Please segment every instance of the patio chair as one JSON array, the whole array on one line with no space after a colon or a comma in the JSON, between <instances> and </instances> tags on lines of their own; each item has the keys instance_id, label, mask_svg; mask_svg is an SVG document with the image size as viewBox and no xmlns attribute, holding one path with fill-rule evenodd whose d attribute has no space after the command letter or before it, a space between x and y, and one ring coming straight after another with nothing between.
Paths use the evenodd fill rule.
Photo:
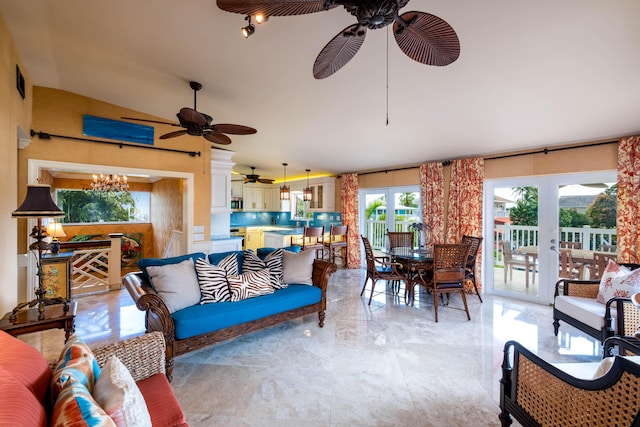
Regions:
<instances>
[{"instance_id":1,"label":"patio chair","mask_svg":"<svg viewBox=\"0 0 640 427\"><path fill-rule=\"evenodd\" d=\"M589 279L593 280L601 278L604 271L605 270L609 260L617 261L617 254L609 252L594 252L594 257L593 264L589 266L589 270L590 274Z\"/></svg>"},{"instance_id":2,"label":"patio chair","mask_svg":"<svg viewBox=\"0 0 640 427\"><path fill-rule=\"evenodd\" d=\"M504 282L507 283L507 273L509 273L509 280L513 282L513 267L521 267L525 271L526 277L526 286L527 288L529 283L528 278L529 270L526 268L532 269L532 283L535 284L535 262L527 263L526 259L522 256L516 257L513 253L511 247L511 242L506 240L501 241L504 266Z\"/></svg>"},{"instance_id":3,"label":"patio chair","mask_svg":"<svg viewBox=\"0 0 640 427\"><path fill-rule=\"evenodd\" d=\"M469 280L472 281L475 291L481 303L482 303L482 299L477 287L475 272L476 262L477 257L480 247L483 238L464 235L461 241L462 244L467 244L470 246L469 253L465 268L465 280Z\"/></svg>"},{"instance_id":4,"label":"patio chair","mask_svg":"<svg viewBox=\"0 0 640 427\"><path fill-rule=\"evenodd\" d=\"M561 241L560 244L560 248L571 249L582 249L582 244L581 242Z\"/></svg>"},{"instance_id":5,"label":"patio chair","mask_svg":"<svg viewBox=\"0 0 640 427\"><path fill-rule=\"evenodd\" d=\"M600 246L600 251L605 252L617 252L617 245L608 245L604 244Z\"/></svg>"},{"instance_id":6,"label":"patio chair","mask_svg":"<svg viewBox=\"0 0 640 427\"><path fill-rule=\"evenodd\" d=\"M372 281L371 287L371 291L368 303L370 306L372 299L376 283L379 280L384 280L388 282L399 281L404 281L407 289L408 287L408 282L406 276L402 275L401 270L402 264L394 262L389 262L389 257L378 257L374 256L373 250L369 241L365 236L361 236L364 245L367 268L366 276L360 296L364 294L367 282L370 280Z\"/></svg>"}]
</instances>

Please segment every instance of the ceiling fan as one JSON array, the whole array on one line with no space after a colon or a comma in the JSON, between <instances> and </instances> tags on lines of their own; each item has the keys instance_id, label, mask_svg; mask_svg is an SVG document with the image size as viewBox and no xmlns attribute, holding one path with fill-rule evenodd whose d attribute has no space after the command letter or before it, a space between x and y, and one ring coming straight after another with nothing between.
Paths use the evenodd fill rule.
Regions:
<instances>
[{"instance_id":1,"label":"ceiling fan","mask_svg":"<svg viewBox=\"0 0 640 427\"><path fill-rule=\"evenodd\" d=\"M169 122L150 120L128 117L122 117L122 119L163 124L184 128L184 129L167 133L158 138L165 139L177 137L186 134L194 136L202 136L210 142L223 145L227 145L231 143L231 139L225 134L242 135L255 134L257 131L253 128L241 125L233 124L212 124L213 118L206 114L197 111L197 92L202 89L202 84L191 80L190 85L194 92L194 108L183 107L176 115L180 124Z\"/></svg>"},{"instance_id":2,"label":"ceiling fan","mask_svg":"<svg viewBox=\"0 0 640 427\"><path fill-rule=\"evenodd\" d=\"M349 26L341 31L321 50L314 63L313 74L316 79L323 79L335 73L354 57L364 41L368 29L381 29L393 23L393 33L399 47L408 56L416 61L427 65L446 66L456 61L460 53L460 44L457 34L449 24L441 18L424 12L412 11L399 15L399 10L408 4L409 0L217 0L218 7L223 10L250 16L286 16L312 13L329 10L338 6L342 6L357 19L357 23Z\"/></svg>"},{"instance_id":3,"label":"ceiling fan","mask_svg":"<svg viewBox=\"0 0 640 427\"><path fill-rule=\"evenodd\" d=\"M256 183L271 184L275 183L273 179L262 178L261 179L259 175L255 174L255 167L251 165L251 174L246 174L245 177L244 182L247 183Z\"/></svg>"}]
</instances>

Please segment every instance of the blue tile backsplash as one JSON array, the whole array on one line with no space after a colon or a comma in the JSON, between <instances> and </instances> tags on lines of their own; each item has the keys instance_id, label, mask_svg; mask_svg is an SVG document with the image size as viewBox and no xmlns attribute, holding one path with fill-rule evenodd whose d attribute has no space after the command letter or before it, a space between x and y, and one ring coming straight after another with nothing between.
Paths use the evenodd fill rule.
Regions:
<instances>
[{"instance_id":1,"label":"blue tile backsplash","mask_svg":"<svg viewBox=\"0 0 640 427\"><path fill-rule=\"evenodd\" d=\"M287 227L297 227L305 225L305 221L299 221L291 220L290 212L232 212L230 219L230 223L231 227L263 226L272 225ZM331 225L337 225L342 224L342 212L315 212L312 219L309 222L309 226L320 226L324 225L327 229Z\"/></svg>"}]
</instances>

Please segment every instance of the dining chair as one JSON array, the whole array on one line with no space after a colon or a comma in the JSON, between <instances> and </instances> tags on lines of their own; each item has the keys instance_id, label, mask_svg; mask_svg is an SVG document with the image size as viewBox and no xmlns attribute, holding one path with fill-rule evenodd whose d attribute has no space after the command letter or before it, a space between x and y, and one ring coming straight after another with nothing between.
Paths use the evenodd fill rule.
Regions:
<instances>
[{"instance_id":1,"label":"dining chair","mask_svg":"<svg viewBox=\"0 0 640 427\"><path fill-rule=\"evenodd\" d=\"M582 242L560 241L560 248L569 249L582 249Z\"/></svg>"},{"instance_id":2,"label":"dining chair","mask_svg":"<svg viewBox=\"0 0 640 427\"><path fill-rule=\"evenodd\" d=\"M464 235L461 240L461 244L467 244L470 246L469 253L465 268L465 280L469 280L472 281L475 291L481 303L483 302L479 291L477 287L475 272L476 262L477 257L483 238L479 237Z\"/></svg>"},{"instance_id":3,"label":"dining chair","mask_svg":"<svg viewBox=\"0 0 640 427\"><path fill-rule=\"evenodd\" d=\"M392 232L387 229L387 234L389 242L389 250L400 247L412 249L414 246L414 239L415 235L414 232Z\"/></svg>"},{"instance_id":4,"label":"dining chair","mask_svg":"<svg viewBox=\"0 0 640 427\"><path fill-rule=\"evenodd\" d=\"M617 252L617 245L609 245L603 244L602 246L601 244L600 251L603 252Z\"/></svg>"},{"instance_id":5,"label":"dining chair","mask_svg":"<svg viewBox=\"0 0 640 427\"><path fill-rule=\"evenodd\" d=\"M532 283L535 284L535 261L529 263L522 257L516 257L513 253L511 247L511 242L507 240L501 241L504 267L504 282L507 283L507 273L509 273L509 280L513 282L513 267L520 267L525 270L526 278L526 287L528 287L528 280L529 270L527 270L527 263L529 268L533 270L532 277Z\"/></svg>"},{"instance_id":6,"label":"dining chair","mask_svg":"<svg viewBox=\"0 0 640 427\"><path fill-rule=\"evenodd\" d=\"M365 255L367 267L366 277L360 295L361 297L363 295L368 281L371 280L371 291L368 303L370 306L377 280L384 280L388 282L399 281L404 281L407 289L408 287L408 282L406 276L403 275L400 270L401 264L396 262L390 262L389 257L375 257L370 243L367 237L361 235L365 251Z\"/></svg>"},{"instance_id":7,"label":"dining chair","mask_svg":"<svg viewBox=\"0 0 640 427\"><path fill-rule=\"evenodd\" d=\"M324 241L324 246L328 253L329 261L335 263L336 257L343 260L344 265L347 265L348 253L348 226L342 225L331 225L329 235L329 241ZM344 249L344 255L342 254ZM338 255L336 256L336 251Z\"/></svg>"},{"instance_id":8,"label":"dining chair","mask_svg":"<svg viewBox=\"0 0 640 427\"><path fill-rule=\"evenodd\" d=\"M422 274L418 274L411 285L419 284L431 291L433 295L433 299L435 322L438 322L438 296L445 293L447 297L446 305L448 305L451 293L460 293L468 320L470 320L470 316L466 299L466 293L464 289L465 273L465 269L469 253L470 246L466 244L434 244L433 261L432 280L428 282L422 279Z\"/></svg>"},{"instance_id":9,"label":"dining chair","mask_svg":"<svg viewBox=\"0 0 640 427\"><path fill-rule=\"evenodd\" d=\"M559 270L559 277L561 278L582 279L584 274L585 264L577 263L573 262L573 256L571 250L572 249L562 248L560 249Z\"/></svg>"},{"instance_id":10,"label":"dining chair","mask_svg":"<svg viewBox=\"0 0 640 427\"><path fill-rule=\"evenodd\" d=\"M305 226L303 231L302 240L295 243L294 242L295 237L292 237L291 246L301 246L301 251L308 250L316 250L316 258L324 259L324 236L325 230L324 226L318 227L307 227ZM320 252L320 256L318 256L318 252Z\"/></svg>"}]
</instances>

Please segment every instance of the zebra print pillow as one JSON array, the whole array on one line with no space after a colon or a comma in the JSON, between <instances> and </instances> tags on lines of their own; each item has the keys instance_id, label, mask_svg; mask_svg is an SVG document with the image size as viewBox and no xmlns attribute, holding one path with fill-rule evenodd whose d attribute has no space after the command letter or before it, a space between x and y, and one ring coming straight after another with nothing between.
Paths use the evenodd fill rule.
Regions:
<instances>
[{"instance_id":1,"label":"zebra print pillow","mask_svg":"<svg viewBox=\"0 0 640 427\"><path fill-rule=\"evenodd\" d=\"M225 270L227 275L238 275L239 273L237 257L235 253L229 255L218 262L217 266Z\"/></svg>"},{"instance_id":2,"label":"zebra print pillow","mask_svg":"<svg viewBox=\"0 0 640 427\"><path fill-rule=\"evenodd\" d=\"M270 282L270 276L269 269L266 268L261 270L252 272L246 272L240 275L234 276L227 276L227 280L231 291L231 301L236 302L245 299L273 293L274 289Z\"/></svg>"},{"instance_id":3,"label":"zebra print pillow","mask_svg":"<svg viewBox=\"0 0 640 427\"><path fill-rule=\"evenodd\" d=\"M204 304L218 302L231 301L231 292L227 280L227 271L221 267L212 265L205 259L198 259L196 262L196 268L201 295L200 304ZM237 271L237 262L236 264L236 273Z\"/></svg>"},{"instance_id":4,"label":"zebra print pillow","mask_svg":"<svg viewBox=\"0 0 640 427\"><path fill-rule=\"evenodd\" d=\"M283 282L283 265L284 249L277 249L267 255L263 261L253 251L245 251L242 267L243 272L252 272L259 271L265 268L269 268L271 284L274 289L282 289L287 287L288 285Z\"/></svg>"}]
</instances>

